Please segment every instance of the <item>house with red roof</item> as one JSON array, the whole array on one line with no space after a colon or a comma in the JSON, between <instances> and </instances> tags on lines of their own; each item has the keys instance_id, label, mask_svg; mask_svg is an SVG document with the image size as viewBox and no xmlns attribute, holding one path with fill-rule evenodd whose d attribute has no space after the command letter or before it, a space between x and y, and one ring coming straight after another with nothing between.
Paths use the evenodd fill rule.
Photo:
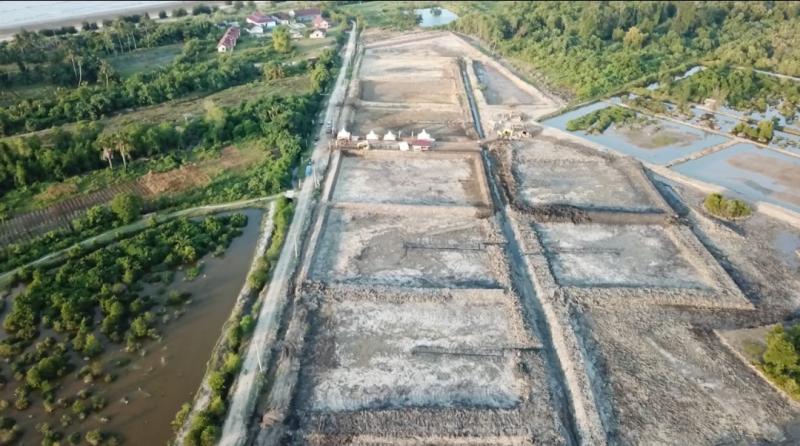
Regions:
<instances>
[{"instance_id":1,"label":"house with red roof","mask_svg":"<svg viewBox=\"0 0 800 446\"><path fill-rule=\"evenodd\" d=\"M324 30L328 30L330 27L330 22L326 19L320 15L316 15L313 19L312 23L314 28Z\"/></svg>"},{"instance_id":2,"label":"house with red roof","mask_svg":"<svg viewBox=\"0 0 800 446\"><path fill-rule=\"evenodd\" d=\"M228 28L225 33L220 40L217 46L218 52L228 52L233 50L240 36L240 30L237 26L233 26Z\"/></svg>"},{"instance_id":3,"label":"house with red roof","mask_svg":"<svg viewBox=\"0 0 800 446\"><path fill-rule=\"evenodd\" d=\"M315 17L321 15L321 10L318 8L311 8L307 9L291 10L290 14L294 19L295 21L302 22L309 22L313 21Z\"/></svg>"}]
</instances>

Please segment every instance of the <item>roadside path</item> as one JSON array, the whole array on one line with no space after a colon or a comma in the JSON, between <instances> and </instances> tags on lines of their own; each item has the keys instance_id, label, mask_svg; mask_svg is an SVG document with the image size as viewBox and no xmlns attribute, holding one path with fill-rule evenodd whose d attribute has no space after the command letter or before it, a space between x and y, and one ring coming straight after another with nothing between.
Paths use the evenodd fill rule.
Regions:
<instances>
[{"instance_id":1,"label":"roadside path","mask_svg":"<svg viewBox=\"0 0 800 446\"><path fill-rule=\"evenodd\" d=\"M21 266L0 274L0 287L4 287L10 283L16 273L27 267L47 266L62 261L67 255L69 251L75 248L98 247L110 243L123 236L140 231L146 228L151 217L155 218L158 224L175 218L195 216L216 212L246 208L258 204L272 201L284 193L269 196L214 205L207 205L185 209L165 214L152 213L144 215L141 219L128 225L116 228L86 239L64 249L52 253Z\"/></svg>"},{"instance_id":2,"label":"roadside path","mask_svg":"<svg viewBox=\"0 0 800 446\"><path fill-rule=\"evenodd\" d=\"M265 379L263 371L270 361L280 325L280 320L287 302L290 279L297 266L299 257L297 248L308 224L313 210L313 194L318 185L316 179L326 171L329 152L330 135L326 131L326 122L338 123L337 113L344 98L348 67L351 62L355 49L356 25L354 24L351 31L339 73L326 110L324 122L320 123L319 139L311 157L314 172L311 178L305 178L295 202L295 212L270 283L263 293L261 311L239 375L233 387L228 413L223 428L219 446L241 446L246 442L250 419Z\"/></svg>"}]
</instances>

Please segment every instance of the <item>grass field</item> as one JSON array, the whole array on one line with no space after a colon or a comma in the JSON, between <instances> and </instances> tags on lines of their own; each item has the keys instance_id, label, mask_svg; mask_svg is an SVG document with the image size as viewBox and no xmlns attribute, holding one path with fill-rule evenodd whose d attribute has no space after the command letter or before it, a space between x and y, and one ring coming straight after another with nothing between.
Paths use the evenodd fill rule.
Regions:
<instances>
[{"instance_id":1,"label":"grass field","mask_svg":"<svg viewBox=\"0 0 800 446\"><path fill-rule=\"evenodd\" d=\"M150 48L144 48L130 52L111 57L108 60L119 75L124 78L129 77L137 73L144 73L156 70L170 64L174 59L182 51L182 43L173 44Z\"/></svg>"}]
</instances>

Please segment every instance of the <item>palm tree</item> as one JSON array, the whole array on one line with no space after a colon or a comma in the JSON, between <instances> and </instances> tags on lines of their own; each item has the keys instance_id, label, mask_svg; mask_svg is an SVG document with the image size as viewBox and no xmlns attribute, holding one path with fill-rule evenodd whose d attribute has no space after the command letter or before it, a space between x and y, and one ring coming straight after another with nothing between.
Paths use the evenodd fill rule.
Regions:
<instances>
[{"instance_id":1,"label":"palm tree","mask_svg":"<svg viewBox=\"0 0 800 446\"><path fill-rule=\"evenodd\" d=\"M122 158L125 170L127 168L127 161L130 156L131 145L127 137L123 135L118 135L116 145L115 144L116 149L120 154Z\"/></svg>"},{"instance_id":2,"label":"palm tree","mask_svg":"<svg viewBox=\"0 0 800 446\"><path fill-rule=\"evenodd\" d=\"M107 147L103 147L102 152L101 159L105 159L109 164L109 168L113 170L113 152L111 148Z\"/></svg>"},{"instance_id":3,"label":"palm tree","mask_svg":"<svg viewBox=\"0 0 800 446\"><path fill-rule=\"evenodd\" d=\"M98 70L100 75L105 79L105 85L108 89L110 79L114 74L114 70L110 63L109 64L107 60L103 59L100 62Z\"/></svg>"}]
</instances>

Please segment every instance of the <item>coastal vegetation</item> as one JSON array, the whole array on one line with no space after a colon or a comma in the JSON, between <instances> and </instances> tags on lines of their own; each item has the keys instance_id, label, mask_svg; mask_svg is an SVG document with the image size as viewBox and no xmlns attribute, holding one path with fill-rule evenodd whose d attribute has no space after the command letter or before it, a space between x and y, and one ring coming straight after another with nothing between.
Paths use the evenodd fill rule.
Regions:
<instances>
[{"instance_id":1,"label":"coastal vegetation","mask_svg":"<svg viewBox=\"0 0 800 446\"><path fill-rule=\"evenodd\" d=\"M739 218L749 216L752 212L752 208L744 201L737 199L727 198L718 193L712 193L707 196L704 201L704 208L710 213L715 216L730 219Z\"/></svg>"}]
</instances>

